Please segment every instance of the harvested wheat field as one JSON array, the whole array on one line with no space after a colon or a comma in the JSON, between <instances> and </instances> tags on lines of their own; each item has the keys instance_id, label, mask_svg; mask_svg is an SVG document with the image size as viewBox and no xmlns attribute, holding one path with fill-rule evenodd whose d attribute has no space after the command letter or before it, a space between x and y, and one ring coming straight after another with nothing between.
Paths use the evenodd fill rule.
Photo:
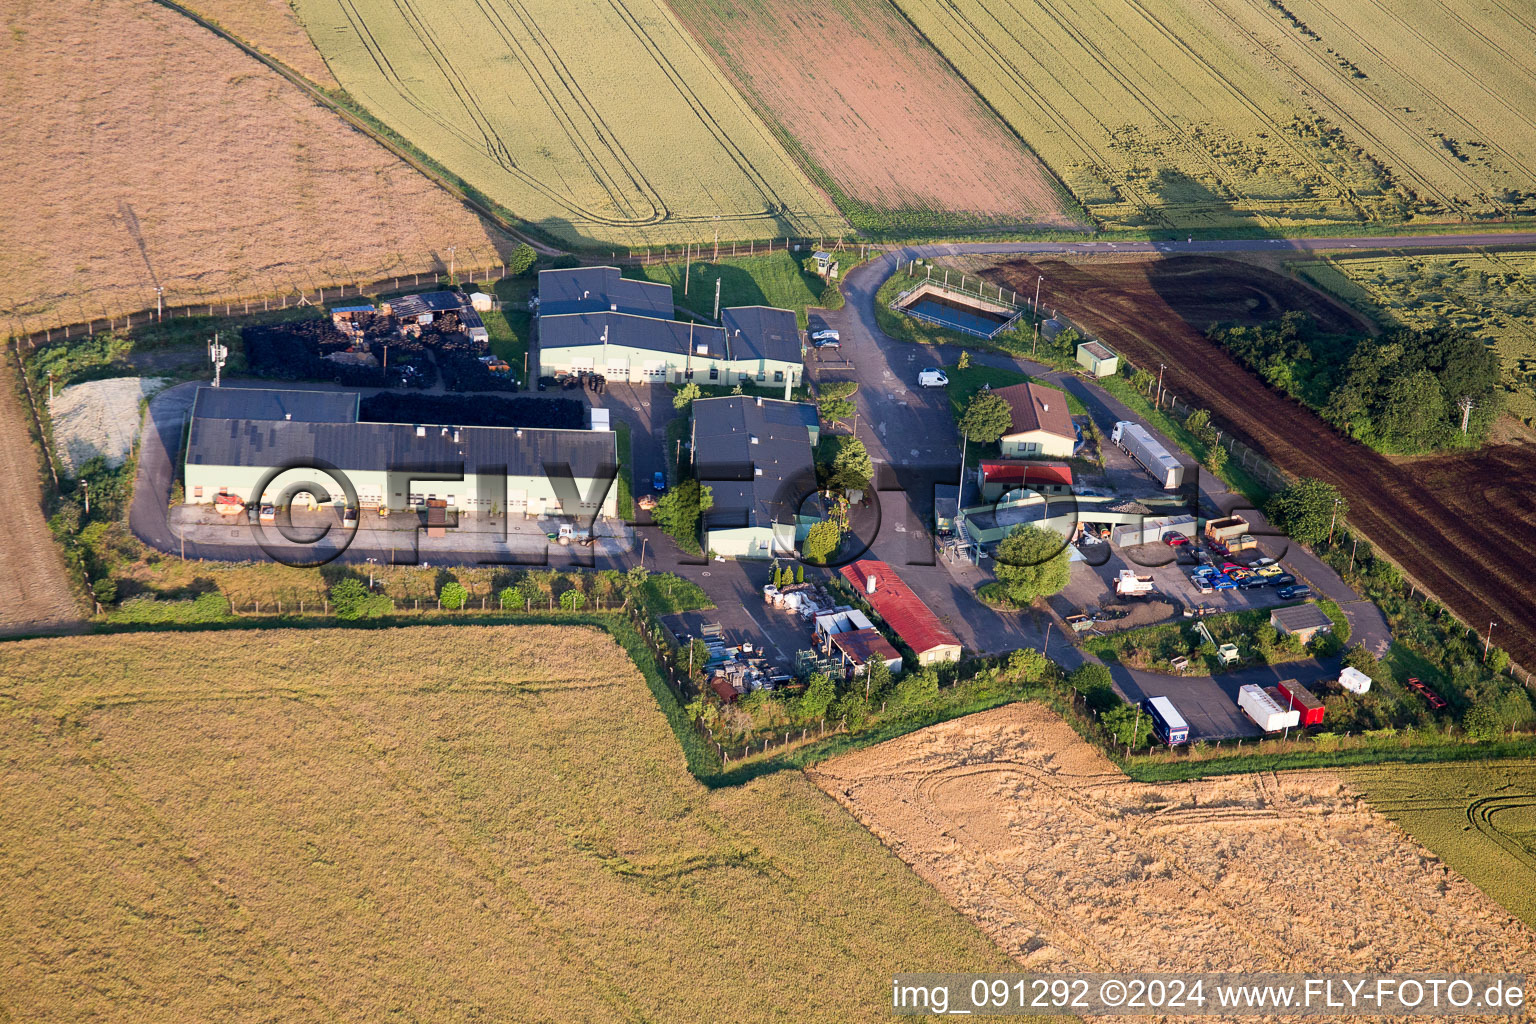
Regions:
<instances>
[{"instance_id":1,"label":"harvested wheat field","mask_svg":"<svg viewBox=\"0 0 1536 1024\"><path fill-rule=\"evenodd\" d=\"M448 626L116 635L0 645L1 743L6 751L0 798L7 839L0 847L0 1019L39 1021L631 1021L884 1020L890 973L917 964L945 970L1000 970L1008 961L985 937L801 775L787 772L730 790L710 791L687 774L677 742L640 675L610 636L593 628Z\"/></svg>"},{"instance_id":2,"label":"harvested wheat field","mask_svg":"<svg viewBox=\"0 0 1536 1024\"><path fill-rule=\"evenodd\" d=\"M288 82L195 23L157 4L128 0L48 4L38 0L17 0L7 6L6 31L0 35L0 82L8 101L0 110L0 140L9 160L0 195L0 311L10 326L31 330L154 306L157 283L170 304L289 290L447 264L447 246L457 246L458 265L490 263L495 242L481 221L424 177L314 103Z\"/></svg>"},{"instance_id":3,"label":"harvested wheat field","mask_svg":"<svg viewBox=\"0 0 1536 1024\"><path fill-rule=\"evenodd\" d=\"M294 9L286 0L184 0L183 5L271 57L275 58L319 85L336 89L337 83L300 22Z\"/></svg>"},{"instance_id":4,"label":"harvested wheat field","mask_svg":"<svg viewBox=\"0 0 1536 1024\"><path fill-rule=\"evenodd\" d=\"M29 411L24 397L18 396L19 378L9 365L3 370L11 379L0 383L0 512L0 521L6 524L7 540L0 552L0 636L68 631L80 627L80 610L70 588L63 559L43 516L39 453L28 427Z\"/></svg>"},{"instance_id":5,"label":"harvested wheat field","mask_svg":"<svg viewBox=\"0 0 1536 1024\"><path fill-rule=\"evenodd\" d=\"M1050 711L1020 703L928 729L824 764L807 773L1019 961L1038 971L1297 971L1528 970L1536 960L1536 934L1374 811L1335 772L1276 773L1157 785L1132 782Z\"/></svg>"},{"instance_id":6,"label":"harvested wheat field","mask_svg":"<svg viewBox=\"0 0 1536 1024\"><path fill-rule=\"evenodd\" d=\"M891 214L963 215L993 223L1080 227L1065 189L892 6L882 0L777 0L742 4L733 0L670 0L672 6L769 122L794 139L816 177L845 199L845 211L866 230L900 225L882 223Z\"/></svg>"}]
</instances>

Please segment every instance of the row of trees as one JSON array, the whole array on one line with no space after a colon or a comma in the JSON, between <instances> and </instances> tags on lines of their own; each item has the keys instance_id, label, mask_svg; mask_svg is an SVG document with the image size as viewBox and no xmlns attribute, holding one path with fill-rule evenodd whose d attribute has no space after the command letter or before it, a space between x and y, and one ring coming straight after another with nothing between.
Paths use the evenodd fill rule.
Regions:
<instances>
[{"instance_id":1,"label":"row of trees","mask_svg":"<svg viewBox=\"0 0 1536 1024\"><path fill-rule=\"evenodd\" d=\"M1208 336L1275 388L1307 405L1345 434L1387 452L1414 453L1481 443L1504 406L1499 355L1477 338L1457 329L1400 330L1380 338L1354 338L1319 334L1309 316L1293 311L1264 326L1213 327Z\"/></svg>"}]
</instances>

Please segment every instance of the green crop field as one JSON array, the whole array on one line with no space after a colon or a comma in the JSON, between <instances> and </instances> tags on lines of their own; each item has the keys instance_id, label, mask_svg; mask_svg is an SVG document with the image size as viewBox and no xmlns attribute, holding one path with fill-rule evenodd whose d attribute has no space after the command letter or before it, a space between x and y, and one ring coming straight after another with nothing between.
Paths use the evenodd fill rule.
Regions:
<instances>
[{"instance_id":1,"label":"green crop field","mask_svg":"<svg viewBox=\"0 0 1536 1024\"><path fill-rule=\"evenodd\" d=\"M713 316L717 281L720 288L720 307L764 305L795 311L801 328L806 326L806 308L819 306L842 307L842 294L803 266L804 255L780 250L753 256L723 257L716 261L697 259L687 264L680 262L634 265L624 269L623 275L666 284L672 287L675 303L707 317ZM857 253L839 252L842 273L861 263Z\"/></svg>"},{"instance_id":2,"label":"green crop field","mask_svg":"<svg viewBox=\"0 0 1536 1024\"><path fill-rule=\"evenodd\" d=\"M720 237L747 239L841 233L847 226L709 58L677 23L661 0L452 0L430 5L364 0L295 0L300 17L343 88L374 116L491 200L555 238L575 245L628 247Z\"/></svg>"},{"instance_id":3,"label":"green crop field","mask_svg":"<svg viewBox=\"0 0 1536 1024\"><path fill-rule=\"evenodd\" d=\"M1536 424L1536 252L1482 252L1462 254L1425 254L1357 257L1337 256L1322 262L1306 261L1291 266L1314 284L1334 294L1387 327L1400 326L1419 328L1451 326L1466 330L1491 344L1500 356L1508 396L1506 409L1527 423Z\"/></svg>"},{"instance_id":4,"label":"green crop field","mask_svg":"<svg viewBox=\"0 0 1536 1024\"><path fill-rule=\"evenodd\" d=\"M1524 4L1462 0L1423 5L1401 0L1174 0L1159 4L1128 0L895 0L897 6L1067 184L1089 211L1108 226L1193 229L1247 225L1268 228L1358 220L1444 220L1536 214L1536 18Z\"/></svg>"},{"instance_id":5,"label":"green crop field","mask_svg":"<svg viewBox=\"0 0 1536 1024\"><path fill-rule=\"evenodd\" d=\"M1536 760L1511 760L1476 763L1377 766L1348 769L1345 776L1366 795L1366 800L1530 927L1536 928Z\"/></svg>"},{"instance_id":6,"label":"green crop field","mask_svg":"<svg viewBox=\"0 0 1536 1024\"><path fill-rule=\"evenodd\" d=\"M890 974L907 969L998 971L1017 966L839 806L795 771L713 791L689 775L678 742L641 675L608 633L579 626L448 627L138 633L13 643L0 647L0 729L6 754L0 880L6 903L0 918L0 1018L21 1020L278 1021L888 1021Z\"/></svg>"}]
</instances>

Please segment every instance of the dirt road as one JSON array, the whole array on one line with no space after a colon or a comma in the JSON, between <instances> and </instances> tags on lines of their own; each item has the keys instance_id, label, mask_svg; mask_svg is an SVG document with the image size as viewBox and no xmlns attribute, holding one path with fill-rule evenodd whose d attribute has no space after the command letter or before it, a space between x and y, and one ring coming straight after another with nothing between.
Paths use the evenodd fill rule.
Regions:
<instances>
[{"instance_id":1,"label":"dirt road","mask_svg":"<svg viewBox=\"0 0 1536 1024\"><path fill-rule=\"evenodd\" d=\"M1210 410L1214 420L1238 434L1290 473L1330 480L1349 498L1351 522L1469 624L1497 623L1496 636L1521 665L1536 665L1536 595L1523 553L1536 552L1536 449L1523 445L1497 445L1476 453L1394 461L1341 436L1313 413L1268 387L1202 334L1212 320L1263 320L1286 309L1307 309L1335 330L1353 317L1317 293L1270 271L1228 260L1192 257L1079 264L1055 259L1014 261L993 279L1021 290L1043 273L1050 286L1050 305L1100 337L1138 366L1154 371L1166 362L1166 387L1182 399Z\"/></svg>"},{"instance_id":2,"label":"dirt road","mask_svg":"<svg viewBox=\"0 0 1536 1024\"><path fill-rule=\"evenodd\" d=\"M28 430L28 413L25 401L14 390L15 378L8 365L0 384L0 479L6 482L0 489L0 521L5 522L7 538L0 561L0 636L52 633L73 630L81 624L80 612L67 582L63 561L42 514L37 449Z\"/></svg>"}]
</instances>

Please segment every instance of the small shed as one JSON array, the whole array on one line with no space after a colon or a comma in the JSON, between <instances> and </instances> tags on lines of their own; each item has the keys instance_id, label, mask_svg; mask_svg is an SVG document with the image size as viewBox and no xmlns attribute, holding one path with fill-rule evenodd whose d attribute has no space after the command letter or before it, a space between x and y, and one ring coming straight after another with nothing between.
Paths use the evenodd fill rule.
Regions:
<instances>
[{"instance_id":1,"label":"small shed","mask_svg":"<svg viewBox=\"0 0 1536 1024\"><path fill-rule=\"evenodd\" d=\"M863 675L876 660L883 661L893 674L899 673L902 666L901 654L874 628L864 628L833 634L828 638L841 663L849 668L854 676Z\"/></svg>"},{"instance_id":2,"label":"small shed","mask_svg":"<svg viewBox=\"0 0 1536 1024\"><path fill-rule=\"evenodd\" d=\"M479 312L485 312L490 311L493 307L493 301L490 295L483 292L476 291L469 294L470 303L472 308Z\"/></svg>"},{"instance_id":3,"label":"small shed","mask_svg":"<svg viewBox=\"0 0 1536 1024\"><path fill-rule=\"evenodd\" d=\"M1077 346L1076 361L1095 377L1100 378L1112 375L1118 370L1118 355L1099 341L1084 341Z\"/></svg>"},{"instance_id":4,"label":"small shed","mask_svg":"<svg viewBox=\"0 0 1536 1024\"><path fill-rule=\"evenodd\" d=\"M1357 694L1363 694L1369 691L1372 682L1371 677L1352 667L1344 667L1341 672L1339 678L1339 683L1342 688L1349 692Z\"/></svg>"},{"instance_id":5,"label":"small shed","mask_svg":"<svg viewBox=\"0 0 1536 1024\"><path fill-rule=\"evenodd\" d=\"M1269 620L1273 626L1284 634L1298 637L1303 643L1307 643L1320 633L1328 633L1332 631L1332 620L1315 604L1308 603L1299 605L1273 609Z\"/></svg>"},{"instance_id":6,"label":"small shed","mask_svg":"<svg viewBox=\"0 0 1536 1024\"><path fill-rule=\"evenodd\" d=\"M816 273L823 277L836 276L838 268L838 263L829 252L818 250L812 255L816 268Z\"/></svg>"}]
</instances>

